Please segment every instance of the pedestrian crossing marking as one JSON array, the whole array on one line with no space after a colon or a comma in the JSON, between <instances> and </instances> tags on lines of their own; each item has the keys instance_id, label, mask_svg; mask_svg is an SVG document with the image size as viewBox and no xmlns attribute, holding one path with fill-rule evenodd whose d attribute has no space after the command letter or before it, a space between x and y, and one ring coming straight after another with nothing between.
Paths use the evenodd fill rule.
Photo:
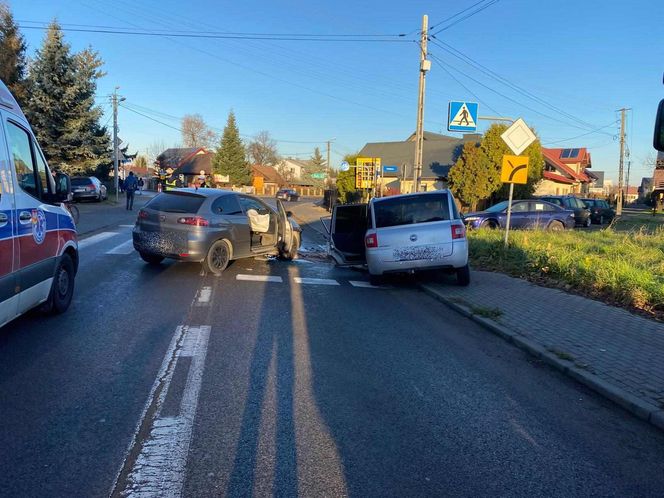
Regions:
<instances>
[{"instance_id":1,"label":"pedestrian crossing marking","mask_svg":"<svg viewBox=\"0 0 664 498\"><path fill-rule=\"evenodd\" d=\"M133 242L132 240L129 240L113 248L106 252L106 254L125 255L132 253L134 251Z\"/></svg>"},{"instance_id":2,"label":"pedestrian crossing marking","mask_svg":"<svg viewBox=\"0 0 664 498\"><path fill-rule=\"evenodd\" d=\"M282 277L278 276L259 275L240 274L236 275L236 280L245 281L265 282L269 282L282 283L283 281Z\"/></svg>"},{"instance_id":3,"label":"pedestrian crossing marking","mask_svg":"<svg viewBox=\"0 0 664 498\"><path fill-rule=\"evenodd\" d=\"M102 232L79 241L78 246L79 250L83 249L89 246L107 239L112 237L118 234L117 232Z\"/></svg>"},{"instance_id":4,"label":"pedestrian crossing marking","mask_svg":"<svg viewBox=\"0 0 664 498\"><path fill-rule=\"evenodd\" d=\"M327 285L336 286L341 285L336 280L330 279L317 278L299 277L294 277L293 279L296 283L300 284L313 285Z\"/></svg>"}]
</instances>

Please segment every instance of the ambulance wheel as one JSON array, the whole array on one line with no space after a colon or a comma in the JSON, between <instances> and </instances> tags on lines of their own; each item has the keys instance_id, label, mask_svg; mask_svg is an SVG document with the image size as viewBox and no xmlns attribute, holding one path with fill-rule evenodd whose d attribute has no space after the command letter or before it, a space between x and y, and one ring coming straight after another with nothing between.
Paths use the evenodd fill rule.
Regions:
<instances>
[{"instance_id":1,"label":"ambulance wheel","mask_svg":"<svg viewBox=\"0 0 664 498\"><path fill-rule=\"evenodd\" d=\"M69 255L65 253L61 258L56 270L49 297L42 307L42 311L52 314L61 314L67 310L71 302L73 296L75 272L73 261Z\"/></svg>"}]
</instances>

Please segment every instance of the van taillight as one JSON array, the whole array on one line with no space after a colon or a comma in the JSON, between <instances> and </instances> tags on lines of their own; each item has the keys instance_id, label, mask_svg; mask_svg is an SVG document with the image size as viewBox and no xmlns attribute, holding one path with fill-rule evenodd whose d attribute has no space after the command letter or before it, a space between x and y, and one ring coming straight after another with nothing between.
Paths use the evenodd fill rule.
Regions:
<instances>
[{"instance_id":1,"label":"van taillight","mask_svg":"<svg viewBox=\"0 0 664 498\"><path fill-rule=\"evenodd\" d=\"M144 210L140 210L138 213L138 218L141 219L147 219L149 216L148 212Z\"/></svg>"},{"instance_id":2,"label":"van taillight","mask_svg":"<svg viewBox=\"0 0 664 498\"><path fill-rule=\"evenodd\" d=\"M458 239L461 239L465 238L465 227L462 225L452 224L451 227L452 240Z\"/></svg>"},{"instance_id":3,"label":"van taillight","mask_svg":"<svg viewBox=\"0 0 664 498\"><path fill-rule=\"evenodd\" d=\"M377 234L373 233L375 234L370 234L366 236L365 241L366 248L373 248L378 247Z\"/></svg>"},{"instance_id":4,"label":"van taillight","mask_svg":"<svg viewBox=\"0 0 664 498\"><path fill-rule=\"evenodd\" d=\"M178 218L177 223L182 224L196 226L209 226L209 221L205 218L198 216L193 217L184 217Z\"/></svg>"}]
</instances>

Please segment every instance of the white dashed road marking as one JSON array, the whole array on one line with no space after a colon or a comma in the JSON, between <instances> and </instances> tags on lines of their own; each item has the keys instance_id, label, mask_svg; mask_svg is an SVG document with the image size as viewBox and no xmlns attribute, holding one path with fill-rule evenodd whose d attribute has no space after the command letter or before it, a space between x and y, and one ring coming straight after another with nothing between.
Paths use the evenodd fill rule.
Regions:
<instances>
[{"instance_id":1,"label":"white dashed road marking","mask_svg":"<svg viewBox=\"0 0 664 498\"><path fill-rule=\"evenodd\" d=\"M200 306L209 305L210 303L212 292L212 288L208 286L201 288L197 294L194 305Z\"/></svg>"},{"instance_id":2,"label":"white dashed road marking","mask_svg":"<svg viewBox=\"0 0 664 498\"><path fill-rule=\"evenodd\" d=\"M352 286L360 288L365 288L384 289L388 287L382 286L375 286L370 283L371 282L364 281L360 281L350 280L349 282Z\"/></svg>"},{"instance_id":3,"label":"white dashed road marking","mask_svg":"<svg viewBox=\"0 0 664 498\"><path fill-rule=\"evenodd\" d=\"M325 285L336 286L341 285L336 280L330 279L316 278L298 277L294 277L293 279L295 283L301 284L314 285Z\"/></svg>"},{"instance_id":4,"label":"white dashed road marking","mask_svg":"<svg viewBox=\"0 0 664 498\"><path fill-rule=\"evenodd\" d=\"M133 241L129 240L113 248L106 252L106 254L116 254L125 255L134 252Z\"/></svg>"},{"instance_id":5,"label":"white dashed road marking","mask_svg":"<svg viewBox=\"0 0 664 498\"><path fill-rule=\"evenodd\" d=\"M133 455L133 462L125 475L121 472L116 488L112 491L112 496L132 497L181 497L185 476L187 459L203 374L210 330L210 326L178 326L174 335L150 394L142 419L151 416L149 434L143 436L141 423L128 457L136 450L139 455ZM177 362L182 358L191 359L181 399L178 415L161 416L161 412L169 390Z\"/></svg>"},{"instance_id":6,"label":"white dashed road marking","mask_svg":"<svg viewBox=\"0 0 664 498\"><path fill-rule=\"evenodd\" d=\"M257 275L240 274L236 275L236 280L246 281L265 282L269 282L282 283L283 281L282 277L278 276Z\"/></svg>"},{"instance_id":7,"label":"white dashed road marking","mask_svg":"<svg viewBox=\"0 0 664 498\"><path fill-rule=\"evenodd\" d=\"M78 245L79 249L83 249L89 246L107 239L118 234L115 232L103 232L94 235L79 241Z\"/></svg>"}]
</instances>

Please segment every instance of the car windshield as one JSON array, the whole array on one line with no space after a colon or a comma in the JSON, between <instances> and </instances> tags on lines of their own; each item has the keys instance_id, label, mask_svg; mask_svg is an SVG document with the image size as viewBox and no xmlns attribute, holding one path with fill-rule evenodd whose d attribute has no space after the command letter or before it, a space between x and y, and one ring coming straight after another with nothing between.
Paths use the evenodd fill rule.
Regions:
<instances>
[{"instance_id":1,"label":"car windshield","mask_svg":"<svg viewBox=\"0 0 664 498\"><path fill-rule=\"evenodd\" d=\"M164 193L160 194L150 201L146 206L151 209L159 211L175 213L197 213L205 199L204 196L186 193L179 193L173 192L171 193Z\"/></svg>"},{"instance_id":2,"label":"car windshield","mask_svg":"<svg viewBox=\"0 0 664 498\"><path fill-rule=\"evenodd\" d=\"M484 211L492 213L501 212L508 208L507 207L508 205L508 201L503 201L490 207Z\"/></svg>"},{"instance_id":3,"label":"car windshield","mask_svg":"<svg viewBox=\"0 0 664 498\"><path fill-rule=\"evenodd\" d=\"M373 207L375 215L376 228L449 220L450 218L448 195L445 193L439 193L402 197L397 197L392 199L382 200L375 203Z\"/></svg>"}]
</instances>

